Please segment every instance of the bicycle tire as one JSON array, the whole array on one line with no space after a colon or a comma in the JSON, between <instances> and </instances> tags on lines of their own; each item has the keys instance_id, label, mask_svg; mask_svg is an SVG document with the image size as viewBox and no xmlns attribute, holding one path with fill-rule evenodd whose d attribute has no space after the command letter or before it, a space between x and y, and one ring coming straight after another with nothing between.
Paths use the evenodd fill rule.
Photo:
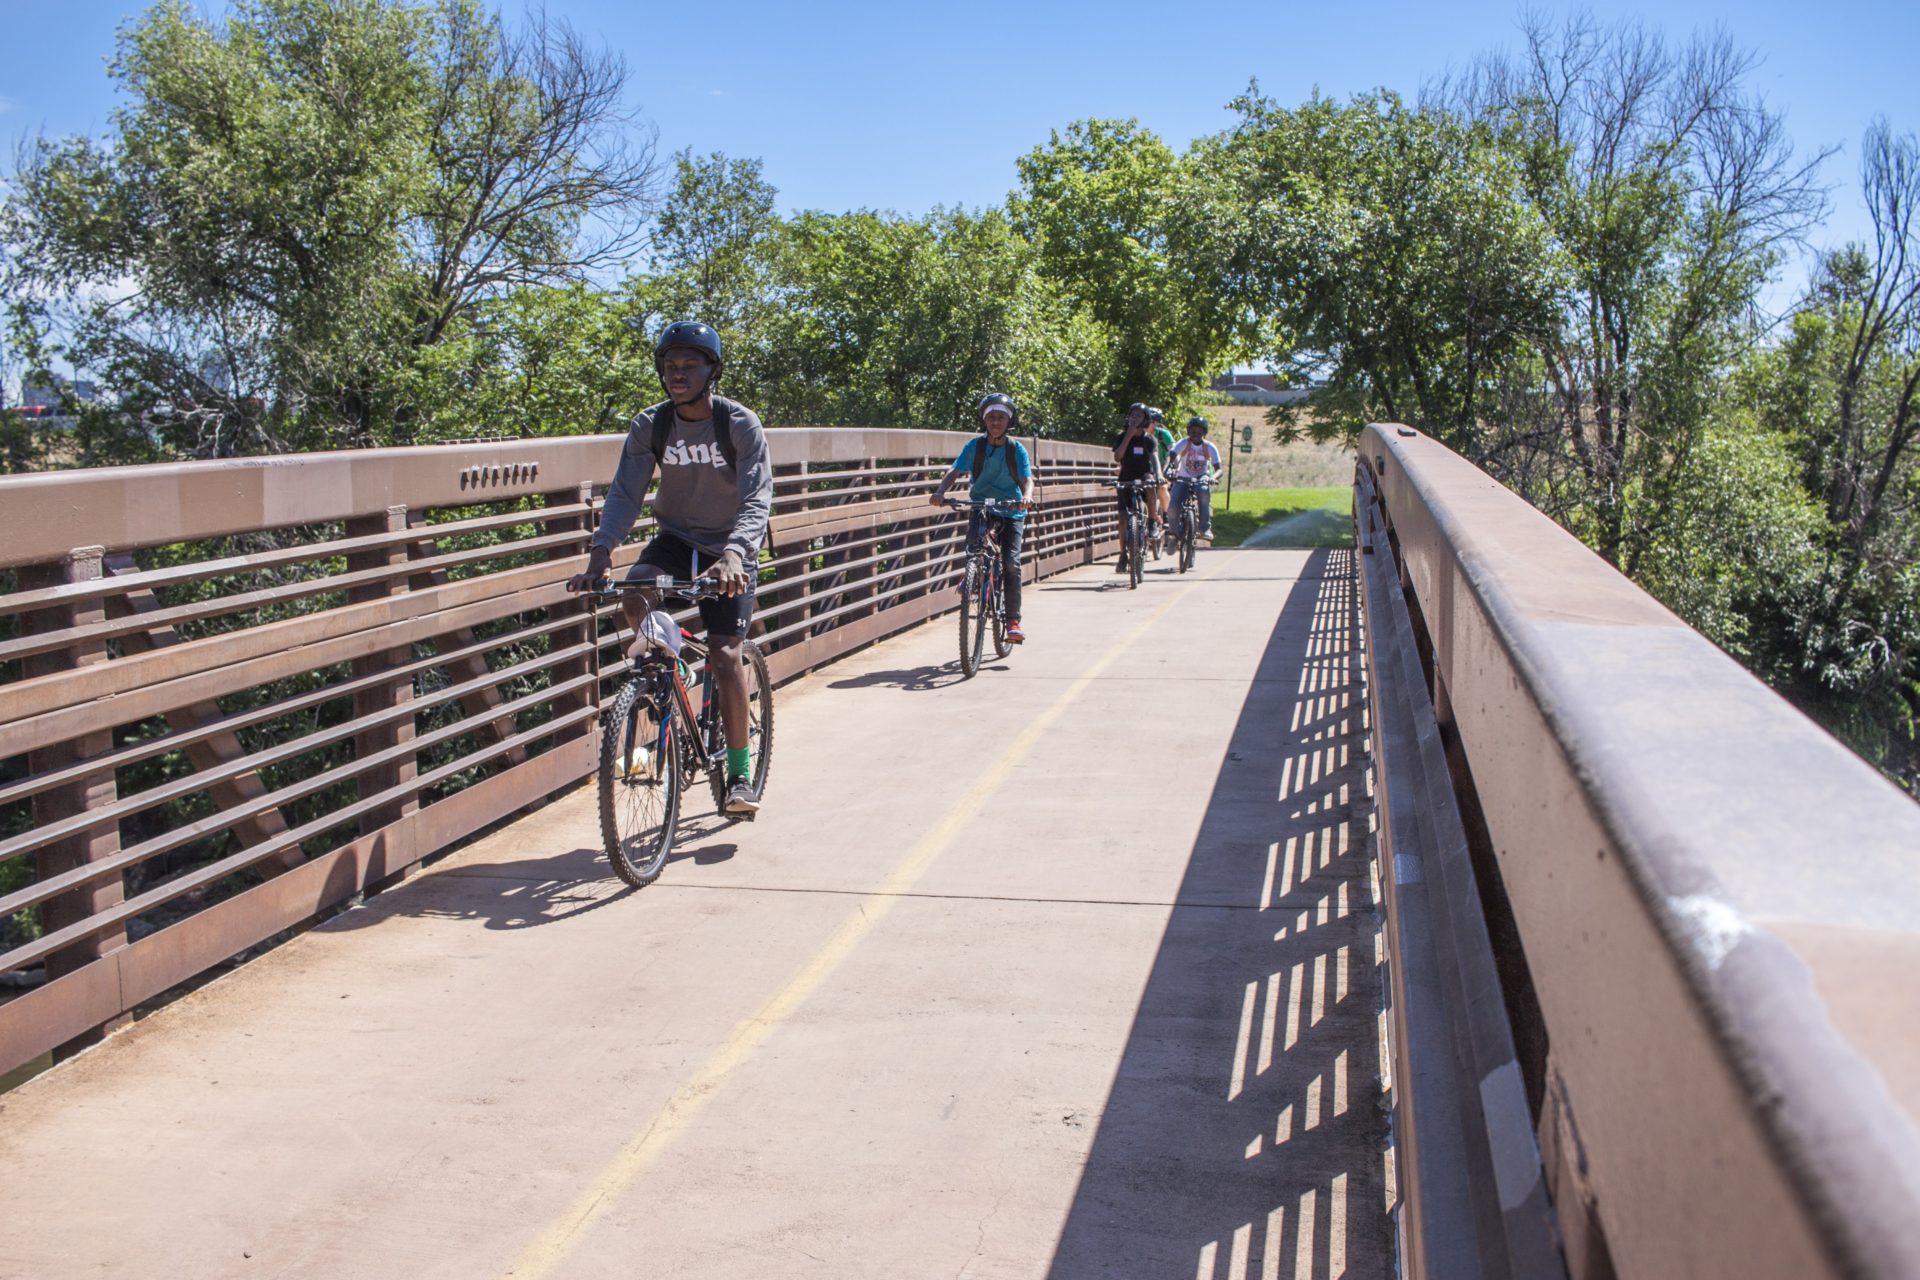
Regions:
<instances>
[{"instance_id":1,"label":"bicycle tire","mask_svg":"<svg viewBox=\"0 0 1920 1280\"><path fill-rule=\"evenodd\" d=\"M978 576L971 650L973 669L979 671L984 658L989 616L991 612L991 594L994 576L990 569Z\"/></svg>"},{"instance_id":2,"label":"bicycle tire","mask_svg":"<svg viewBox=\"0 0 1920 1280\"><path fill-rule=\"evenodd\" d=\"M749 671L749 740L751 780L756 800L765 795L773 738L773 705L771 676L764 656L752 639L742 639L742 661ZM720 817L739 822L745 815L729 814L725 809L728 783L724 770L711 767L707 769L711 794ZM709 729L708 761L713 761L716 751L726 750L724 722L717 712Z\"/></svg>"},{"instance_id":3,"label":"bicycle tire","mask_svg":"<svg viewBox=\"0 0 1920 1280\"><path fill-rule=\"evenodd\" d=\"M978 671L978 656L972 645L975 579L981 567L970 559L966 567L962 582L959 615L959 649L960 665L963 678L970 678Z\"/></svg>"},{"instance_id":4,"label":"bicycle tire","mask_svg":"<svg viewBox=\"0 0 1920 1280\"><path fill-rule=\"evenodd\" d=\"M681 787L674 718L670 713L663 741L650 703L643 702L642 680L633 678L624 685L603 716L597 779L603 848L616 875L633 888L643 888L658 878L669 856L676 833ZM656 752L650 764L642 765L646 776L634 777L630 746Z\"/></svg>"},{"instance_id":5,"label":"bicycle tire","mask_svg":"<svg viewBox=\"0 0 1920 1280\"><path fill-rule=\"evenodd\" d=\"M1010 655L1013 647L1009 639L1009 622L1005 599L1005 583L1003 574L997 573L993 577L994 597L993 601L994 633L994 645L997 659L1005 659Z\"/></svg>"}]
</instances>

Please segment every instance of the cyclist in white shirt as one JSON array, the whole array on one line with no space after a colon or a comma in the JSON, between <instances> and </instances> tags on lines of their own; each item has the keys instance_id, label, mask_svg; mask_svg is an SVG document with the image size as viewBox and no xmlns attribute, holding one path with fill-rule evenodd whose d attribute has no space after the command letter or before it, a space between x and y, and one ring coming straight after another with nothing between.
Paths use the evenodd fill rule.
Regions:
<instances>
[{"instance_id":1,"label":"cyclist in white shirt","mask_svg":"<svg viewBox=\"0 0 1920 1280\"><path fill-rule=\"evenodd\" d=\"M1201 526L1195 537L1211 542L1211 500L1210 487L1198 484L1199 480L1216 478L1222 466L1221 457L1216 447L1206 437L1210 425L1204 417L1196 415L1187 422L1187 438L1175 445L1170 458L1172 481L1170 501L1172 511L1179 511L1189 490L1197 489Z\"/></svg>"}]
</instances>

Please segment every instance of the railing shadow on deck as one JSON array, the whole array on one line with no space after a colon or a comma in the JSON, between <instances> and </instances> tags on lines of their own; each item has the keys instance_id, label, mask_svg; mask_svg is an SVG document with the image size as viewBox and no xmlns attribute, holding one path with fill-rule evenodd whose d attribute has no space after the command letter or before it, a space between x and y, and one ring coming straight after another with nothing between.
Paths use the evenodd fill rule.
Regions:
<instances>
[{"instance_id":1,"label":"railing shadow on deck","mask_svg":"<svg viewBox=\"0 0 1920 1280\"><path fill-rule=\"evenodd\" d=\"M1311 557L1276 623L1234 731L1048 1273L1055 1280L1130 1275L1221 1277L1391 1275L1393 1267L1384 1155L1388 1125L1381 1105L1379 1015L1382 982L1370 865L1369 808L1351 551L1322 549Z\"/></svg>"}]
</instances>

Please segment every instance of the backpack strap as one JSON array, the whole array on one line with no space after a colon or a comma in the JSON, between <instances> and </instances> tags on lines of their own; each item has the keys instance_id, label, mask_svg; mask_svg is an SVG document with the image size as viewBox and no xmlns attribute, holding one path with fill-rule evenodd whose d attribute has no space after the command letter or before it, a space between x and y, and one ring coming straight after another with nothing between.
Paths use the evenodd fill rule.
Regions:
<instances>
[{"instance_id":1,"label":"backpack strap","mask_svg":"<svg viewBox=\"0 0 1920 1280\"><path fill-rule=\"evenodd\" d=\"M715 396L713 400L714 413L713 420L715 442L730 469L738 470L736 445L732 433L736 407L731 401ZM668 438L676 417L672 400L666 400L652 408L652 425L651 446L656 465L660 462L668 445Z\"/></svg>"}]
</instances>

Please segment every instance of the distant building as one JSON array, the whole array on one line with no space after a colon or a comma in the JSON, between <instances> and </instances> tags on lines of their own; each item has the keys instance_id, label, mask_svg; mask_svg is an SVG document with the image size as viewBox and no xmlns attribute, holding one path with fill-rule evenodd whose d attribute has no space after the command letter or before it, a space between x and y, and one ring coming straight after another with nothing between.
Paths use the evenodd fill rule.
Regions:
<instances>
[{"instance_id":1,"label":"distant building","mask_svg":"<svg viewBox=\"0 0 1920 1280\"><path fill-rule=\"evenodd\" d=\"M97 399L96 385L85 381L71 381L57 373L44 371L24 376L21 387L21 407L40 410L45 413L58 412L67 393L80 402L91 402Z\"/></svg>"},{"instance_id":2,"label":"distant building","mask_svg":"<svg viewBox=\"0 0 1920 1280\"><path fill-rule=\"evenodd\" d=\"M1212 390L1228 395L1235 404L1290 404L1305 401L1313 389L1308 386L1284 386L1281 376L1270 372L1228 372L1213 379L1210 385Z\"/></svg>"}]
</instances>

